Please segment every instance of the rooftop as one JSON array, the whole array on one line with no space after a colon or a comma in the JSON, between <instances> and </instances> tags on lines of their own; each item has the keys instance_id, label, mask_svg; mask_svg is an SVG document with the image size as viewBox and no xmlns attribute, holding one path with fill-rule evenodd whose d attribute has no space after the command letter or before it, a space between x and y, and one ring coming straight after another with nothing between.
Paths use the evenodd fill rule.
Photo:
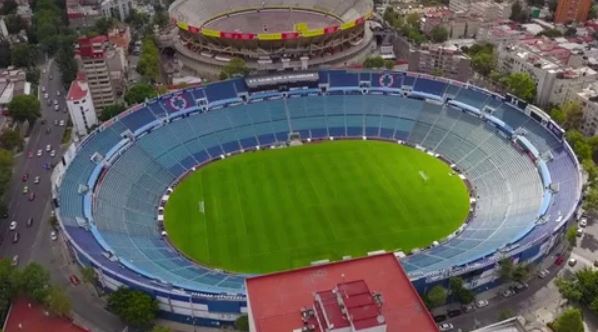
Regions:
<instances>
[{"instance_id":1,"label":"rooftop","mask_svg":"<svg viewBox=\"0 0 598 332\"><path fill-rule=\"evenodd\" d=\"M342 299L350 320L356 329L363 329L386 324L387 331L416 331L420 332L437 331L436 324L397 260L392 253L384 254L320 265L250 278L246 280L246 285L251 315L255 326L255 332L272 332L289 331L303 327L302 310L314 306L316 316L325 315L327 323L337 327L348 325L347 319L340 309L338 296ZM375 304L374 294L380 294L383 305Z\"/></svg>"},{"instance_id":2,"label":"rooftop","mask_svg":"<svg viewBox=\"0 0 598 332\"><path fill-rule=\"evenodd\" d=\"M49 331L72 332L86 332L88 330L78 326L73 323L68 319L47 315L45 309L40 305L31 302L23 298L18 298L11 306L5 323L4 330L6 332L30 332Z\"/></svg>"},{"instance_id":3,"label":"rooftop","mask_svg":"<svg viewBox=\"0 0 598 332\"><path fill-rule=\"evenodd\" d=\"M78 75L77 79L72 82L70 86L69 90L67 94L67 100L71 101L75 100L79 100L84 98L87 96L88 90L87 84L83 75Z\"/></svg>"}]
</instances>

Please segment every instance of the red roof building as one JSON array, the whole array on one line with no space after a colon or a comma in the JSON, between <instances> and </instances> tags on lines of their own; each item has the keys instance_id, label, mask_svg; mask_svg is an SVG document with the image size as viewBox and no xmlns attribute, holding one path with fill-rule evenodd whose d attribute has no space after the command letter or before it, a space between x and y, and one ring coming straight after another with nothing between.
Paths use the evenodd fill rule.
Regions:
<instances>
[{"instance_id":1,"label":"red roof building","mask_svg":"<svg viewBox=\"0 0 598 332\"><path fill-rule=\"evenodd\" d=\"M40 305L31 302L23 298L18 298L11 306L7 317L5 323L3 331L8 332L36 332L45 331L68 332L87 332L88 330L78 326L70 320L53 316L47 314L44 308Z\"/></svg>"},{"instance_id":2,"label":"red roof building","mask_svg":"<svg viewBox=\"0 0 598 332\"><path fill-rule=\"evenodd\" d=\"M250 331L257 332L309 331L314 332L357 332L361 331L418 332L439 331L432 317L394 255L389 253L277 273L249 278L246 282Z\"/></svg>"}]
</instances>

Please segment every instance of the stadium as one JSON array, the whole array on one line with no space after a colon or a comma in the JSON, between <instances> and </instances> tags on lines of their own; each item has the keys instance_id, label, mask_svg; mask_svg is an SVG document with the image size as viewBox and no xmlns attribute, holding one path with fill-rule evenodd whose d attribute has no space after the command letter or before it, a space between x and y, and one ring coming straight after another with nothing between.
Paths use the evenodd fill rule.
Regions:
<instances>
[{"instance_id":1,"label":"stadium","mask_svg":"<svg viewBox=\"0 0 598 332\"><path fill-rule=\"evenodd\" d=\"M367 0L340 1L336 0L291 2L283 0L263 0L240 1L236 0L214 1L205 1L177 0L169 7L169 15L178 33L178 39L173 38L170 42L185 65L194 70L201 72L215 66L219 68L235 57L243 58L250 68L262 70L305 69L325 64L340 64L366 53L372 44L373 34L367 27L367 19L372 15L373 3Z\"/></svg>"},{"instance_id":2,"label":"stadium","mask_svg":"<svg viewBox=\"0 0 598 332\"><path fill-rule=\"evenodd\" d=\"M70 147L53 174L53 204L72 253L80 264L93 267L106 290L113 290L123 285L148 292L158 299L163 317L194 325L225 326L247 310L244 280L247 276L317 263L393 251L420 293L452 276L461 276L473 291L498 285L496 264L503 256L530 263L540 261L554 247L581 199L581 167L564 137L564 131L539 109L510 95L503 96L460 82L415 73L326 70L321 71L228 80L166 94L132 108L100 126L84 140ZM303 240L314 244L291 258L284 252ZM271 260L246 254L250 252L272 255ZM204 231L191 225L199 222L205 224Z\"/></svg>"}]
</instances>

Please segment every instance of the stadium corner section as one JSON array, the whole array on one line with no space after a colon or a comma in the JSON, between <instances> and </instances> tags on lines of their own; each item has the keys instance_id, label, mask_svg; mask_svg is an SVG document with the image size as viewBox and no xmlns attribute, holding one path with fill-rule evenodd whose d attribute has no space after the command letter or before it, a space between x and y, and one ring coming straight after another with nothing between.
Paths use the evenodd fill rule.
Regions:
<instances>
[{"instance_id":1,"label":"stadium corner section","mask_svg":"<svg viewBox=\"0 0 598 332\"><path fill-rule=\"evenodd\" d=\"M230 275L196 266L170 251L157 239L136 238L149 246L163 246L152 252L156 255L172 255L151 261L135 260L125 256L126 248L112 246L120 241L131 241L128 235L116 230L100 229L95 221L94 208L98 208L91 195L110 167L136 149L136 141L151 131L169 127L174 119L204 116L220 116L219 110L241 105L248 107L255 103L286 103L292 99L361 96L375 95L381 98L399 98L403 101L419 101L425 105L438 105L440 110L458 111L459 116L489 128L506 139L510 146L526 154L542 182L542 200L537 218L529 229L518 238L506 239L504 246L468 251L470 260L456 264L457 260L442 259L442 255L449 257L455 246L471 243L459 239L468 229L434 246L400 258L416 288L421 292L435 284L446 283L450 276L462 276L470 289L479 290L497 285L496 264L501 257L511 257L519 262L534 263L545 257L562 235L564 227L579 202L581 191L580 167L569 145L564 139L564 131L540 110L509 95L501 96L473 86L441 78L402 72L349 72L340 70L276 75L218 82L199 88L191 88L171 93L134 107L102 125L78 144L70 147L52 174L53 204L72 254L81 265L91 266L96 270L100 284L108 291L127 286L147 292L158 299L162 317L193 325L220 326L233 324L235 318L247 311L243 276ZM399 141L411 138L397 126L389 130L379 121L376 129L366 126L360 128L346 127L327 126L323 132L319 127L298 131L313 136L361 136ZM217 152L235 153L234 147L225 143L216 149L176 162L167 172L184 176L185 166L191 168L194 160L221 157ZM288 132L260 132L254 137L236 142L237 149L255 144L270 145L288 138ZM162 271L159 267L163 264L171 269ZM166 279L160 273L168 273L172 278Z\"/></svg>"}]
</instances>

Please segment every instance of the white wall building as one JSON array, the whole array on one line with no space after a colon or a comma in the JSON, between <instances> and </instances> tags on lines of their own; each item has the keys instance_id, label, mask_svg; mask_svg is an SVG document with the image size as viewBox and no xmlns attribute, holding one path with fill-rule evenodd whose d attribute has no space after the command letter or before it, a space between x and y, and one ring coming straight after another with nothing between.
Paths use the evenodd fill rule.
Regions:
<instances>
[{"instance_id":1,"label":"white wall building","mask_svg":"<svg viewBox=\"0 0 598 332\"><path fill-rule=\"evenodd\" d=\"M130 14L132 7L132 1L128 0L105 0L101 2L101 11L105 17L113 17L118 19L124 22Z\"/></svg>"},{"instance_id":2,"label":"white wall building","mask_svg":"<svg viewBox=\"0 0 598 332\"><path fill-rule=\"evenodd\" d=\"M79 136L85 136L94 126L98 124L98 121L89 87L85 79L84 75L80 73L77 78L77 79L72 82L68 92L66 100L67 106L75 132Z\"/></svg>"},{"instance_id":3,"label":"white wall building","mask_svg":"<svg viewBox=\"0 0 598 332\"><path fill-rule=\"evenodd\" d=\"M589 136L593 136L598 135L598 83L595 82L576 94L576 100L582 107L583 113L584 115L582 124L581 129L583 133Z\"/></svg>"}]
</instances>

